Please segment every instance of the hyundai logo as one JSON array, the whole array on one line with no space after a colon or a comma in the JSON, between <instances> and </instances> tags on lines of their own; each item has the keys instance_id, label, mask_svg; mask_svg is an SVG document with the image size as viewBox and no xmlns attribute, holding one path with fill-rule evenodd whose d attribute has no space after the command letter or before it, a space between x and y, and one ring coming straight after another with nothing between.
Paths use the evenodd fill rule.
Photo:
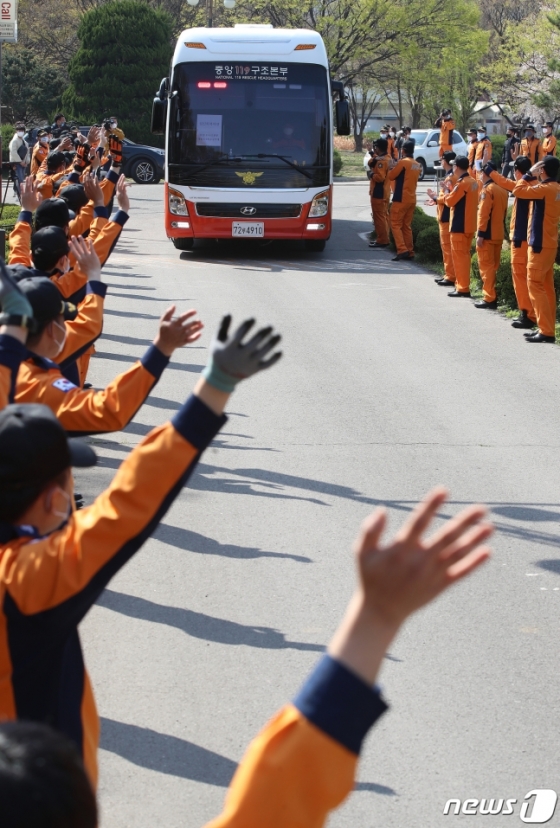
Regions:
<instances>
[{"instance_id":1,"label":"hyundai logo","mask_svg":"<svg viewBox=\"0 0 560 828\"><path fill-rule=\"evenodd\" d=\"M252 216L256 214L257 212L257 208L255 207L250 206L246 206L242 208L241 207L240 212L245 216Z\"/></svg>"}]
</instances>

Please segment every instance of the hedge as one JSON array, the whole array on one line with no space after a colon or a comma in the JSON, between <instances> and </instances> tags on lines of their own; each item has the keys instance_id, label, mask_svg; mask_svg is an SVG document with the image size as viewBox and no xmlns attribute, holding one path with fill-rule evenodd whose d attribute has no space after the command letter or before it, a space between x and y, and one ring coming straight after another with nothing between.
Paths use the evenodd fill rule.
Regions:
<instances>
[{"instance_id":1,"label":"hedge","mask_svg":"<svg viewBox=\"0 0 560 828\"><path fill-rule=\"evenodd\" d=\"M340 153L337 149L333 149L333 171L335 175L339 173L343 165L343 161Z\"/></svg>"}]
</instances>

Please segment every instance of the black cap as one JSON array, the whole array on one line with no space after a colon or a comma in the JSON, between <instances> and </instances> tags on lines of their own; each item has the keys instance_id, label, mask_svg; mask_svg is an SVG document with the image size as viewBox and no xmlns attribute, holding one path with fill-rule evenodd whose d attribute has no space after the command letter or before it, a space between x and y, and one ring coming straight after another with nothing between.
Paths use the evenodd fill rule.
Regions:
<instances>
[{"instance_id":1,"label":"black cap","mask_svg":"<svg viewBox=\"0 0 560 828\"><path fill-rule=\"evenodd\" d=\"M472 134L476 135L477 131L477 128L473 127L471 127L467 132L468 135Z\"/></svg>"},{"instance_id":2,"label":"black cap","mask_svg":"<svg viewBox=\"0 0 560 828\"><path fill-rule=\"evenodd\" d=\"M414 154L415 144L415 139L407 139L402 145L402 150L405 155L411 156Z\"/></svg>"},{"instance_id":3,"label":"black cap","mask_svg":"<svg viewBox=\"0 0 560 828\"><path fill-rule=\"evenodd\" d=\"M445 151L442 156L443 159L449 164L451 164L456 158L456 153L452 151Z\"/></svg>"},{"instance_id":4,"label":"black cap","mask_svg":"<svg viewBox=\"0 0 560 828\"><path fill-rule=\"evenodd\" d=\"M60 193L59 200L65 201L70 211L73 211L75 215L87 204L89 200L85 193L84 185L80 184L72 184L65 187Z\"/></svg>"},{"instance_id":5,"label":"black cap","mask_svg":"<svg viewBox=\"0 0 560 828\"><path fill-rule=\"evenodd\" d=\"M551 156L546 156L543 162L543 167L545 172L549 177L553 178L557 178L560 167L560 161L557 157Z\"/></svg>"},{"instance_id":6,"label":"black cap","mask_svg":"<svg viewBox=\"0 0 560 828\"><path fill-rule=\"evenodd\" d=\"M459 169L467 171L469 167L469 161L468 157L464 156L458 156L455 160L455 164Z\"/></svg>"},{"instance_id":7,"label":"black cap","mask_svg":"<svg viewBox=\"0 0 560 828\"><path fill-rule=\"evenodd\" d=\"M49 226L62 228L67 226L70 220L69 209L67 202L61 198L49 198L40 203L35 214L35 226L36 230Z\"/></svg>"},{"instance_id":8,"label":"black cap","mask_svg":"<svg viewBox=\"0 0 560 828\"><path fill-rule=\"evenodd\" d=\"M487 132L486 128L485 126L481 124L482 125L477 126L476 129L477 132Z\"/></svg>"},{"instance_id":9,"label":"black cap","mask_svg":"<svg viewBox=\"0 0 560 828\"><path fill-rule=\"evenodd\" d=\"M512 131L513 132L517 131L516 130L516 127L510 124L508 124L506 130L508 132Z\"/></svg>"},{"instance_id":10,"label":"black cap","mask_svg":"<svg viewBox=\"0 0 560 828\"><path fill-rule=\"evenodd\" d=\"M530 124L526 124L524 127L524 130L530 130L535 131L535 129L534 125Z\"/></svg>"},{"instance_id":11,"label":"black cap","mask_svg":"<svg viewBox=\"0 0 560 828\"><path fill-rule=\"evenodd\" d=\"M62 315L66 321L76 319L77 311L75 305L64 300L56 285L47 276L35 276L31 270L26 273L19 272L14 268L10 268L19 288L31 304L33 311L33 316L40 328Z\"/></svg>"},{"instance_id":12,"label":"black cap","mask_svg":"<svg viewBox=\"0 0 560 828\"><path fill-rule=\"evenodd\" d=\"M31 242L31 248L34 265L39 269L49 272L56 266L58 261L69 253L69 246L67 237L65 232L62 228L54 226L47 226L38 230L32 235Z\"/></svg>"},{"instance_id":13,"label":"black cap","mask_svg":"<svg viewBox=\"0 0 560 828\"><path fill-rule=\"evenodd\" d=\"M97 456L90 446L78 440L68 439L64 430L49 407L38 404L11 404L0 412L0 496L33 487L39 489L66 469L72 466L81 468L92 467L97 461Z\"/></svg>"},{"instance_id":14,"label":"black cap","mask_svg":"<svg viewBox=\"0 0 560 828\"><path fill-rule=\"evenodd\" d=\"M543 126L547 126L548 127L553 128L554 124L554 122L552 122L548 121L550 122L545 122Z\"/></svg>"},{"instance_id":15,"label":"black cap","mask_svg":"<svg viewBox=\"0 0 560 828\"><path fill-rule=\"evenodd\" d=\"M524 174L528 173L532 165L530 159L526 156L518 156L515 160L513 165L515 169Z\"/></svg>"}]
</instances>

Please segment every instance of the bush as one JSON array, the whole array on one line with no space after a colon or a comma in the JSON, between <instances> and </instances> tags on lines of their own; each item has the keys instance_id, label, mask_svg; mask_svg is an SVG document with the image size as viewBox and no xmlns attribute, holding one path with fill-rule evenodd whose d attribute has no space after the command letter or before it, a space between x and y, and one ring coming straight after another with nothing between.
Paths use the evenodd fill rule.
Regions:
<instances>
[{"instance_id":1,"label":"bush","mask_svg":"<svg viewBox=\"0 0 560 828\"><path fill-rule=\"evenodd\" d=\"M492 161L501 172L501 163L502 155L507 136L503 135L491 135L492 151Z\"/></svg>"},{"instance_id":2,"label":"bush","mask_svg":"<svg viewBox=\"0 0 560 828\"><path fill-rule=\"evenodd\" d=\"M333 149L333 171L335 175L339 174L343 165L342 157L340 153L337 149Z\"/></svg>"},{"instance_id":3,"label":"bush","mask_svg":"<svg viewBox=\"0 0 560 828\"><path fill-rule=\"evenodd\" d=\"M413 217L412 226L413 239L415 243L419 233L425 229L432 228L438 229L438 224L437 220L426 213L420 208L416 206Z\"/></svg>"},{"instance_id":4,"label":"bush","mask_svg":"<svg viewBox=\"0 0 560 828\"><path fill-rule=\"evenodd\" d=\"M429 226L421 230L418 234L415 240L415 252L420 260L432 262L443 262L443 256L440 243L439 228L436 226Z\"/></svg>"}]
</instances>

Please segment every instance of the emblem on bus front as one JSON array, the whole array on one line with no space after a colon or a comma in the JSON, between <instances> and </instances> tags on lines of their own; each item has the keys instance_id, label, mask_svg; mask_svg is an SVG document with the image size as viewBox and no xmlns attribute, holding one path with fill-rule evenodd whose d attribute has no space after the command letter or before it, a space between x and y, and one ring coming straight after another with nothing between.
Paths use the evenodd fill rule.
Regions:
<instances>
[{"instance_id":1,"label":"emblem on bus front","mask_svg":"<svg viewBox=\"0 0 560 828\"><path fill-rule=\"evenodd\" d=\"M244 184L251 185L255 183L256 179L262 176L264 172L256 172L258 173L250 172L237 172L236 170L236 175L242 179Z\"/></svg>"},{"instance_id":2,"label":"emblem on bus front","mask_svg":"<svg viewBox=\"0 0 560 828\"><path fill-rule=\"evenodd\" d=\"M257 208L251 206L247 206L240 209L241 214L242 214L246 216L251 216L256 214L257 210Z\"/></svg>"}]
</instances>

